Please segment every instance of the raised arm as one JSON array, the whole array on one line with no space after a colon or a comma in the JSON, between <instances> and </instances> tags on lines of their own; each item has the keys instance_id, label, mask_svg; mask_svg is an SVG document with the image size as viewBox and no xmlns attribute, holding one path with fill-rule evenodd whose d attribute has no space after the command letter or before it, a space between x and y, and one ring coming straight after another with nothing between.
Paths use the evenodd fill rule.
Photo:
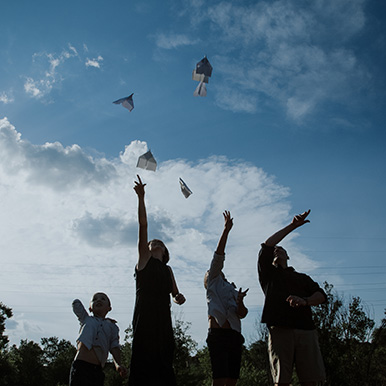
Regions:
<instances>
[{"instance_id":1,"label":"raised arm","mask_svg":"<svg viewBox=\"0 0 386 386\"><path fill-rule=\"evenodd\" d=\"M150 256L148 245L147 218L145 203L145 190L144 188L146 184L143 184L139 175L137 175L138 181L135 181L134 189L138 197L138 220L139 226L138 249L138 258L137 269L140 270L144 268L149 260Z\"/></svg>"},{"instance_id":2,"label":"raised arm","mask_svg":"<svg viewBox=\"0 0 386 386\"><path fill-rule=\"evenodd\" d=\"M78 319L81 323L84 323L85 320L89 315L84 307L82 303L79 299L75 299L72 303L73 312L74 312Z\"/></svg>"},{"instance_id":3,"label":"raised arm","mask_svg":"<svg viewBox=\"0 0 386 386\"><path fill-rule=\"evenodd\" d=\"M229 232L233 226L233 218L231 218L231 215L229 211L224 211L223 215L225 220L224 227L223 231L218 243L216 251L216 254L220 255L224 255L225 253L225 249Z\"/></svg>"},{"instance_id":4,"label":"raised arm","mask_svg":"<svg viewBox=\"0 0 386 386\"><path fill-rule=\"evenodd\" d=\"M219 275L223 269L225 256L225 248L228 236L229 233L233 225L233 220L229 211L224 211L223 215L225 220L224 227L223 231L221 235L213 258L211 262L210 268L206 276L209 281L213 279Z\"/></svg>"},{"instance_id":5,"label":"raised arm","mask_svg":"<svg viewBox=\"0 0 386 386\"><path fill-rule=\"evenodd\" d=\"M275 233L271 236L265 241L265 245L273 247L274 246L275 246L281 241L290 233L297 228L309 222L310 221L306 219L310 212L310 210L307 211L301 214L294 216L294 217L290 224Z\"/></svg>"}]
</instances>

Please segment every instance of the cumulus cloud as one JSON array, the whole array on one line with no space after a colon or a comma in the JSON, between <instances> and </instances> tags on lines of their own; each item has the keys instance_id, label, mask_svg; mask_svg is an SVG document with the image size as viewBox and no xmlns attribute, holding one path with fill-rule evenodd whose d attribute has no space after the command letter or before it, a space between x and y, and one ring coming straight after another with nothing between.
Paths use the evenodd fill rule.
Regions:
<instances>
[{"instance_id":1,"label":"cumulus cloud","mask_svg":"<svg viewBox=\"0 0 386 386\"><path fill-rule=\"evenodd\" d=\"M0 122L0 223L3 279L0 284L3 303L12 308L14 313L11 338L14 344L24 337L38 341L43 336L58 336L74 341L77 329L77 321L71 310L71 299L80 298L87 304L92 292L103 291L110 295L114 309L111 316L119 321L122 333L131 321L135 295L134 268L137 258L137 198L133 189L135 176L138 172L146 184L146 199L149 222L149 238L161 238L166 242L171 254L171 263L181 292L189 299L182 309L173 305L173 312L192 322L192 336L201 343L207 327L205 293L202 284L203 274L208 267L223 226L223 209L231 209L235 224L228 242L225 272L238 285L251 288L247 302L251 311L244 325L253 327L263 296L257 284L256 257L259 243L289 220L290 204L288 200L289 191L261 169L242 160L230 160L225 157L215 156L192 163L181 159L160 161L156 173L135 168L138 156L148 149L145 141L132 141L115 159L107 160L100 156L92 157L77 145L65 147L59 143L34 144L22 139L22 134L4 117ZM291 256L295 265L313 265L297 248L294 237L286 242L294 252ZM194 192L187 200L179 189L179 177L183 178Z\"/></svg>"},{"instance_id":2,"label":"cumulus cloud","mask_svg":"<svg viewBox=\"0 0 386 386\"><path fill-rule=\"evenodd\" d=\"M349 47L349 43L365 26L364 0L342 1L325 0L314 2L300 2L293 0L279 0L272 2L261 1L256 3L242 2L220 1L210 5L195 1L188 1L188 9L193 11L181 13L185 16L191 15L192 23L196 29L203 23L209 23L217 39L221 39L224 46L228 47L228 51L214 58L213 63L218 82L222 81L237 94L241 97L240 108L235 109L233 103L221 102L224 98L222 87L218 87L216 99L219 106L227 110L255 113L263 96L279 104L287 113L288 117L298 121L310 116L332 100L343 102L352 98L358 85L367 83L369 75ZM242 109L243 103L247 108Z\"/></svg>"},{"instance_id":3,"label":"cumulus cloud","mask_svg":"<svg viewBox=\"0 0 386 386\"><path fill-rule=\"evenodd\" d=\"M51 143L46 143L42 145L34 145L21 139L21 136L11 124L5 118L0 120L0 126L1 140L0 145L1 153L0 158L3 163L3 170L10 175L24 175L27 179L35 184L42 185L50 188L63 190L72 189L74 185L81 186L87 186L90 184L96 184L105 183L116 176L114 165L108 162L104 158L95 161L92 157L88 155L77 145L63 147L59 142Z\"/></svg>"}]
</instances>

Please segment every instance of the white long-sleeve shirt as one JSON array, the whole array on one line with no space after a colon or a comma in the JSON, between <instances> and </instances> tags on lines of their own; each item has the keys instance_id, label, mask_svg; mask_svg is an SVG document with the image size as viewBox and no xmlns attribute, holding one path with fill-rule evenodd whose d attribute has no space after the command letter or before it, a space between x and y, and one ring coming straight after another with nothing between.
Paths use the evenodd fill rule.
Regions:
<instances>
[{"instance_id":1,"label":"white long-sleeve shirt","mask_svg":"<svg viewBox=\"0 0 386 386\"><path fill-rule=\"evenodd\" d=\"M208 311L208 315L214 317L219 325L223 326L227 319L231 328L241 333L241 322L239 317L237 314L237 302L238 292L233 284L229 283L221 274L224 265L225 255L219 255L214 253L209 272L206 297L207 297Z\"/></svg>"},{"instance_id":2,"label":"white long-sleeve shirt","mask_svg":"<svg viewBox=\"0 0 386 386\"><path fill-rule=\"evenodd\" d=\"M109 319L102 318L94 316L90 316L85 309L82 303L79 299L75 299L72 304L73 311L78 318L81 327L77 341L82 343L90 350L93 348L103 368L106 363L109 351L114 348L119 346L119 327Z\"/></svg>"}]
</instances>

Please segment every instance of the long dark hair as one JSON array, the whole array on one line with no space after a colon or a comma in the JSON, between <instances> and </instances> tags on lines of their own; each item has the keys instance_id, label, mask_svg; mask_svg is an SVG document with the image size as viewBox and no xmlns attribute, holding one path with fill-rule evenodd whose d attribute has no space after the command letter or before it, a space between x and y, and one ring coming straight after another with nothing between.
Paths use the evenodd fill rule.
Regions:
<instances>
[{"instance_id":1,"label":"long dark hair","mask_svg":"<svg viewBox=\"0 0 386 386\"><path fill-rule=\"evenodd\" d=\"M162 257L162 262L165 264L167 264L170 259L169 252L167 248L163 242L162 240L157 239L153 239L148 242L148 244L149 246L152 241L157 241L162 243L163 244L165 249L164 253Z\"/></svg>"}]
</instances>

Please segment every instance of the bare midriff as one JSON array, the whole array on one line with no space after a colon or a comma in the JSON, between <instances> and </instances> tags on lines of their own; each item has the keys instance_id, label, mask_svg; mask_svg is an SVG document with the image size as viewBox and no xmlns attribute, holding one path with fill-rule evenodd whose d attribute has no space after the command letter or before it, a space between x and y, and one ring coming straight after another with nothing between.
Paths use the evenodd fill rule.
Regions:
<instances>
[{"instance_id":1,"label":"bare midriff","mask_svg":"<svg viewBox=\"0 0 386 386\"><path fill-rule=\"evenodd\" d=\"M209 328L219 328L230 329L231 327L227 319L225 322L221 327L217 322L216 320L213 316L209 316L208 318L209 322Z\"/></svg>"},{"instance_id":2,"label":"bare midriff","mask_svg":"<svg viewBox=\"0 0 386 386\"><path fill-rule=\"evenodd\" d=\"M94 349L89 350L82 342L78 342L78 349L77 353L75 357L75 360L80 360L93 364L97 365L101 365L101 364L94 350Z\"/></svg>"}]
</instances>

